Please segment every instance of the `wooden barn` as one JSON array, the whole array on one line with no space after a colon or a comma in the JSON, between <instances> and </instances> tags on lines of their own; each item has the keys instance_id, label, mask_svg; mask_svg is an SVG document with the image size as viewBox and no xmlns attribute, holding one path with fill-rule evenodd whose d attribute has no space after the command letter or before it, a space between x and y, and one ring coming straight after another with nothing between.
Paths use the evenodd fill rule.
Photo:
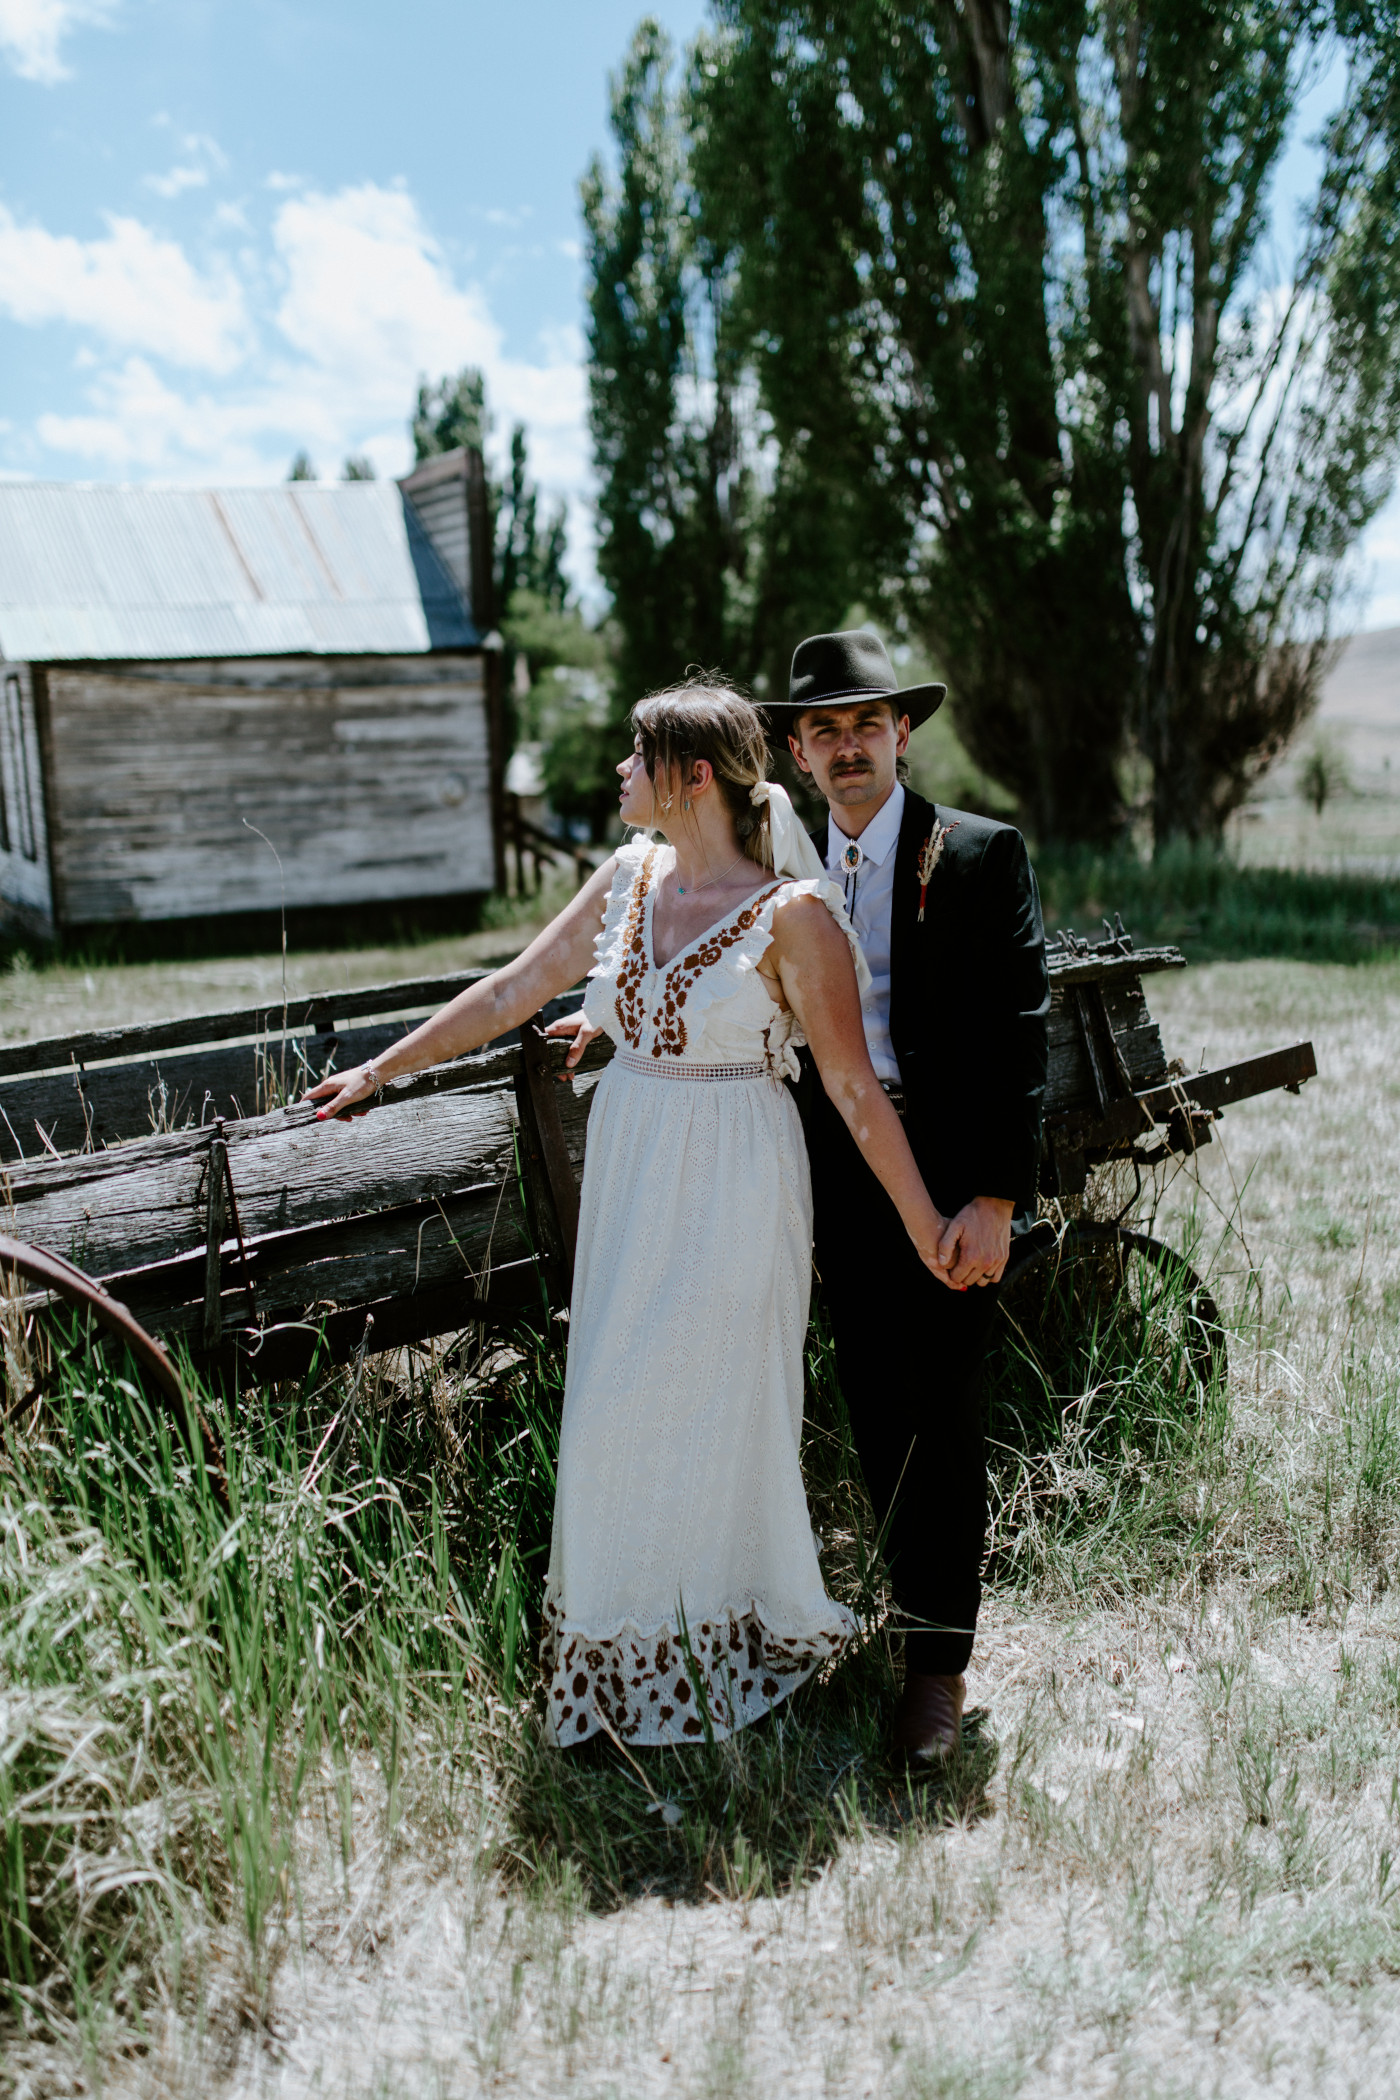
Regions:
<instances>
[{"instance_id":1,"label":"wooden barn","mask_svg":"<svg viewBox=\"0 0 1400 2100\"><path fill-rule=\"evenodd\" d=\"M489 518L480 454L463 450L430 460L404 480L209 490L90 485L0 484L0 918L35 935L128 921L162 921L347 904L400 904L487 891L502 880L502 753L498 640L491 630Z\"/></svg>"}]
</instances>

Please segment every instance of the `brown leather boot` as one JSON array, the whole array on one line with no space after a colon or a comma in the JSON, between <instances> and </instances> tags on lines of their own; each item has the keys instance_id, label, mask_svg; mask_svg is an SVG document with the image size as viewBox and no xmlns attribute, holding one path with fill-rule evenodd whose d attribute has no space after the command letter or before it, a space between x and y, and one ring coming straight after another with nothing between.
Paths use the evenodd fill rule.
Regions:
<instances>
[{"instance_id":1,"label":"brown leather boot","mask_svg":"<svg viewBox=\"0 0 1400 2100\"><path fill-rule=\"evenodd\" d=\"M896 1755L913 1764L931 1765L960 1750L962 1741L961 1722L965 1696L964 1676L908 1673L893 1723L892 1747Z\"/></svg>"}]
</instances>

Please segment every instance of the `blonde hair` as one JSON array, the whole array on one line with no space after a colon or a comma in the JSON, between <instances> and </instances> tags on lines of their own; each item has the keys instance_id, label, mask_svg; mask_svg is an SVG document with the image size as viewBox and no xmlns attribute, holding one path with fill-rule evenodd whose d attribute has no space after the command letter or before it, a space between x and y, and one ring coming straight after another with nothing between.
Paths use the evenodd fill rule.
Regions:
<instances>
[{"instance_id":1,"label":"blonde hair","mask_svg":"<svg viewBox=\"0 0 1400 2100\"><path fill-rule=\"evenodd\" d=\"M659 768L675 787L686 783L696 760L709 762L745 855L758 866L771 869L774 864L767 804L756 807L750 799L752 788L767 777L769 751L760 715L746 695L722 679L706 673L644 697L632 710L631 719L654 793Z\"/></svg>"}]
</instances>

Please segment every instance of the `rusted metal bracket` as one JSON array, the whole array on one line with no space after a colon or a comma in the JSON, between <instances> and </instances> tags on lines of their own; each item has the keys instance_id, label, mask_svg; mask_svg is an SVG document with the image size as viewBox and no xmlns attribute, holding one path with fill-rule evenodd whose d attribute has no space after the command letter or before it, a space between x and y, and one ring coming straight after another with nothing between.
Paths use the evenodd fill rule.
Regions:
<instances>
[{"instance_id":1,"label":"rusted metal bracket","mask_svg":"<svg viewBox=\"0 0 1400 2100\"><path fill-rule=\"evenodd\" d=\"M1099 1053L1094 1022L1085 989L1074 987L1070 993L1081 1042L1090 1072L1100 1114L1107 1111L1114 1096L1110 1091Z\"/></svg>"},{"instance_id":2,"label":"rusted metal bracket","mask_svg":"<svg viewBox=\"0 0 1400 2100\"><path fill-rule=\"evenodd\" d=\"M550 1043L539 1023L544 1016L537 1014L521 1028L522 1080L517 1092L522 1126L536 1171L536 1185L546 1194L559 1244L560 1296L566 1305L571 1294L578 1231L579 1189L569 1157L559 1108L558 1081L553 1070Z\"/></svg>"},{"instance_id":3,"label":"rusted metal bracket","mask_svg":"<svg viewBox=\"0 0 1400 2100\"><path fill-rule=\"evenodd\" d=\"M222 1332L221 1273L221 1252L224 1233L224 1209L226 1186L226 1145L221 1132L212 1139L207 1169L206 1256L203 1324L203 1343L206 1350L217 1349Z\"/></svg>"},{"instance_id":4,"label":"rusted metal bracket","mask_svg":"<svg viewBox=\"0 0 1400 2100\"><path fill-rule=\"evenodd\" d=\"M224 1119L216 1117L207 1172L206 1255L203 1332L203 1347L208 1351L217 1350L222 1339L222 1245L225 1235L226 1215L231 1214L239 1256L250 1324L256 1317L254 1285L242 1232L224 1128Z\"/></svg>"},{"instance_id":5,"label":"rusted metal bracket","mask_svg":"<svg viewBox=\"0 0 1400 2100\"><path fill-rule=\"evenodd\" d=\"M69 1303L90 1311L99 1323L124 1342L172 1406L171 1411L178 1423L186 1412L198 1431L207 1474L224 1509L228 1508L228 1490L219 1443L192 1395L188 1394L166 1352L121 1302L111 1297L99 1283L61 1256L0 1234L0 1265L51 1291Z\"/></svg>"}]
</instances>

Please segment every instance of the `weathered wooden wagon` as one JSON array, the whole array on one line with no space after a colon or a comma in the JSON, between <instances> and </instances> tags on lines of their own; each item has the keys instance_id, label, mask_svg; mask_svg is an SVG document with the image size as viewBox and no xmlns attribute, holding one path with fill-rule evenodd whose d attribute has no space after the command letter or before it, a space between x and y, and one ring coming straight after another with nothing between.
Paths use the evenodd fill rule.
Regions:
<instances>
[{"instance_id":1,"label":"weathered wooden wagon","mask_svg":"<svg viewBox=\"0 0 1400 2100\"><path fill-rule=\"evenodd\" d=\"M328 1127L295 1100L309 1078L360 1061L482 973L459 975L0 1049L0 1175L12 1238L84 1273L98 1317L131 1339L116 1304L212 1381L226 1386L298 1375L310 1367L568 1303L590 1096L611 1051L606 1041L593 1044L571 1086L558 1083L563 1050L532 1022L513 1039L391 1085L359 1115ZM1233 1103L1281 1086L1295 1091L1317 1068L1306 1042L1218 1070L1190 1073L1169 1064L1143 989L1144 977L1185 963L1175 948L1134 950L1120 927L1095 944L1064 935L1049 951L1053 996L1040 1222L1016 1246L1017 1275L1057 1272L1074 1259L1136 1256L1179 1289L1201 1378L1221 1347L1213 1305L1181 1254L1125 1220L1083 1219L1077 1205L1092 1171L1115 1161L1142 1175L1209 1142L1213 1121Z\"/></svg>"},{"instance_id":2,"label":"weathered wooden wagon","mask_svg":"<svg viewBox=\"0 0 1400 2100\"><path fill-rule=\"evenodd\" d=\"M10 483L0 496L0 924L42 937L78 928L356 905L413 904L501 888L504 879L499 643L492 631L489 515L480 455L464 450L427 461L405 480L213 490Z\"/></svg>"}]
</instances>

